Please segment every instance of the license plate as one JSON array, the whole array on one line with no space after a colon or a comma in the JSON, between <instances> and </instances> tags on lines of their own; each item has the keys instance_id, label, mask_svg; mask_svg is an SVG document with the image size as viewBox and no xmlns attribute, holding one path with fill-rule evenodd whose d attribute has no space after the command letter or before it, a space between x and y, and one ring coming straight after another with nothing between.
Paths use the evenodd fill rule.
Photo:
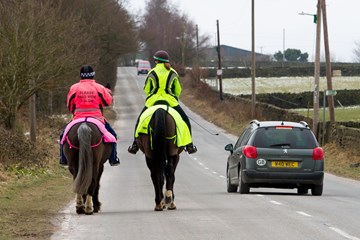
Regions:
<instances>
[{"instance_id":1,"label":"license plate","mask_svg":"<svg viewBox=\"0 0 360 240\"><path fill-rule=\"evenodd\" d=\"M271 166L275 168L297 168L298 166L298 162L294 161L272 161Z\"/></svg>"}]
</instances>

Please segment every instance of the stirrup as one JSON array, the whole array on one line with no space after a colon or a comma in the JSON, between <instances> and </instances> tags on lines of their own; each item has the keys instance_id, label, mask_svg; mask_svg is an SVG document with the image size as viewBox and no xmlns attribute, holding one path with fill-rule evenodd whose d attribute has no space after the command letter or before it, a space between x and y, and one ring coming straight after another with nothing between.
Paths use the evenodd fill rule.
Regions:
<instances>
[{"instance_id":1,"label":"stirrup","mask_svg":"<svg viewBox=\"0 0 360 240\"><path fill-rule=\"evenodd\" d=\"M67 166L68 164L66 159L64 159L60 158L59 163L61 166Z\"/></svg>"},{"instance_id":2,"label":"stirrup","mask_svg":"<svg viewBox=\"0 0 360 240\"><path fill-rule=\"evenodd\" d=\"M116 166L120 165L120 163L119 158L116 158L116 160L111 160L111 162L109 158L109 164L112 166Z\"/></svg>"},{"instance_id":3,"label":"stirrup","mask_svg":"<svg viewBox=\"0 0 360 240\"><path fill-rule=\"evenodd\" d=\"M139 148L136 143L135 141L130 147L129 145L128 152L132 154L136 154L138 152Z\"/></svg>"},{"instance_id":4,"label":"stirrup","mask_svg":"<svg viewBox=\"0 0 360 240\"><path fill-rule=\"evenodd\" d=\"M196 146L191 143L186 146L186 151L190 154L196 153L197 151L197 150Z\"/></svg>"}]
</instances>

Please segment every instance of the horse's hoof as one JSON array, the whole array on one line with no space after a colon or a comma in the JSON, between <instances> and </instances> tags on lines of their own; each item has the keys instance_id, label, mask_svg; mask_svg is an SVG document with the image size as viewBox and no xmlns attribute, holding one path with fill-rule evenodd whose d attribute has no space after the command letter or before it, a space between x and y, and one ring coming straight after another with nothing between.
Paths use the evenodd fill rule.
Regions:
<instances>
[{"instance_id":1,"label":"horse's hoof","mask_svg":"<svg viewBox=\"0 0 360 240\"><path fill-rule=\"evenodd\" d=\"M157 205L154 209L154 211L163 211L164 207L158 206Z\"/></svg>"},{"instance_id":2,"label":"horse's hoof","mask_svg":"<svg viewBox=\"0 0 360 240\"><path fill-rule=\"evenodd\" d=\"M176 205L173 201L168 207L167 209L170 210L176 210L177 208L176 209Z\"/></svg>"},{"instance_id":3,"label":"horse's hoof","mask_svg":"<svg viewBox=\"0 0 360 240\"><path fill-rule=\"evenodd\" d=\"M76 206L76 213L79 214L84 214L85 213L84 206L79 206L81 207Z\"/></svg>"},{"instance_id":4,"label":"horse's hoof","mask_svg":"<svg viewBox=\"0 0 360 240\"><path fill-rule=\"evenodd\" d=\"M162 210L166 208L166 207L164 203L163 202L162 200L160 203L161 204L157 204L154 209L154 211L164 211Z\"/></svg>"},{"instance_id":5,"label":"horse's hoof","mask_svg":"<svg viewBox=\"0 0 360 240\"><path fill-rule=\"evenodd\" d=\"M93 207L86 207L85 210L85 214L88 215L92 215L94 211Z\"/></svg>"},{"instance_id":6,"label":"horse's hoof","mask_svg":"<svg viewBox=\"0 0 360 240\"><path fill-rule=\"evenodd\" d=\"M95 203L93 207L94 208L94 212L96 213L100 211L101 209L101 204L102 206L101 202L96 203L98 204Z\"/></svg>"}]
</instances>

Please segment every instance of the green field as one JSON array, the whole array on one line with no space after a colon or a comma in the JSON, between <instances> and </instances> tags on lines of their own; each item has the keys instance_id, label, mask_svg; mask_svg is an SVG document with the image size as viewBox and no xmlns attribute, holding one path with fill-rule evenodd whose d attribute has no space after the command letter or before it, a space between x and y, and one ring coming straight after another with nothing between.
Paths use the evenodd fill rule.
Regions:
<instances>
[{"instance_id":1,"label":"green field","mask_svg":"<svg viewBox=\"0 0 360 240\"><path fill-rule=\"evenodd\" d=\"M355 106L351 107L335 108L335 121L345 122L352 121L356 122L360 122L360 106ZM295 112L308 117L312 118L314 112L313 109L292 109L291 111ZM323 121L323 108L322 108L320 109L319 110L319 121ZM329 115L328 108L326 108L325 111L325 120L329 122Z\"/></svg>"},{"instance_id":2,"label":"green field","mask_svg":"<svg viewBox=\"0 0 360 240\"><path fill-rule=\"evenodd\" d=\"M267 93L274 93L278 92L287 93L293 93L310 92L314 91L314 77L299 77L259 78L261 77L255 79L255 90L256 94ZM248 95L252 93L251 82L251 78L226 78L222 80L222 86L223 92L235 95L241 94ZM351 77L332 77L333 90L354 89L360 89L360 76L353 76ZM322 91L327 88L327 82L325 77L321 77L319 80L319 90ZM218 84L217 79L203 79L206 83L215 88L218 88Z\"/></svg>"},{"instance_id":3,"label":"green field","mask_svg":"<svg viewBox=\"0 0 360 240\"><path fill-rule=\"evenodd\" d=\"M280 77L278 78L256 78L255 89L256 94L265 93L274 93L278 92L287 93L297 93L314 91L314 77ZM222 84L223 92L235 95L242 94L251 94L251 78L232 78L230 79L223 79ZM360 122L360 106L355 106L351 107L339 107L335 108L335 121L353 121ZM332 77L333 88L334 90L355 89L360 89L360 76L355 76L353 77ZM313 115L313 108L309 109L296 109L290 110L311 118ZM211 86L218 89L218 84L217 79L205 79L204 81ZM319 89L322 91L326 88L327 83L325 77L321 77ZM323 109L319 108L319 121L323 121ZM329 118L328 108L325 111L325 118L328 122Z\"/></svg>"}]
</instances>

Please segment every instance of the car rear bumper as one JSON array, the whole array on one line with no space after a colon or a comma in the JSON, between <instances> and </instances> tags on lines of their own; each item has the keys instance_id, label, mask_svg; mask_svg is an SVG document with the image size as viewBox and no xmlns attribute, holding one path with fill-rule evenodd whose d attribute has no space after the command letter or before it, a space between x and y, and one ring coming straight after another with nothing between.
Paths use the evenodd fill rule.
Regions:
<instances>
[{"instance_id":1,"label":"car rear bumper","mask_svg":"<svg viewBox=\"0 0 360 240\"><path fill-rule=\"evenodd\" d=\"M282 184L286 183L293 184L314 184L319 185L323 183L324 172L320 171L309 173L289 173L271 172L273 173L265 172L259 172L251 169L243 170L242 179L245 183L272 183L276 184L277 183Z\"/></svg>"}]
</instances>

